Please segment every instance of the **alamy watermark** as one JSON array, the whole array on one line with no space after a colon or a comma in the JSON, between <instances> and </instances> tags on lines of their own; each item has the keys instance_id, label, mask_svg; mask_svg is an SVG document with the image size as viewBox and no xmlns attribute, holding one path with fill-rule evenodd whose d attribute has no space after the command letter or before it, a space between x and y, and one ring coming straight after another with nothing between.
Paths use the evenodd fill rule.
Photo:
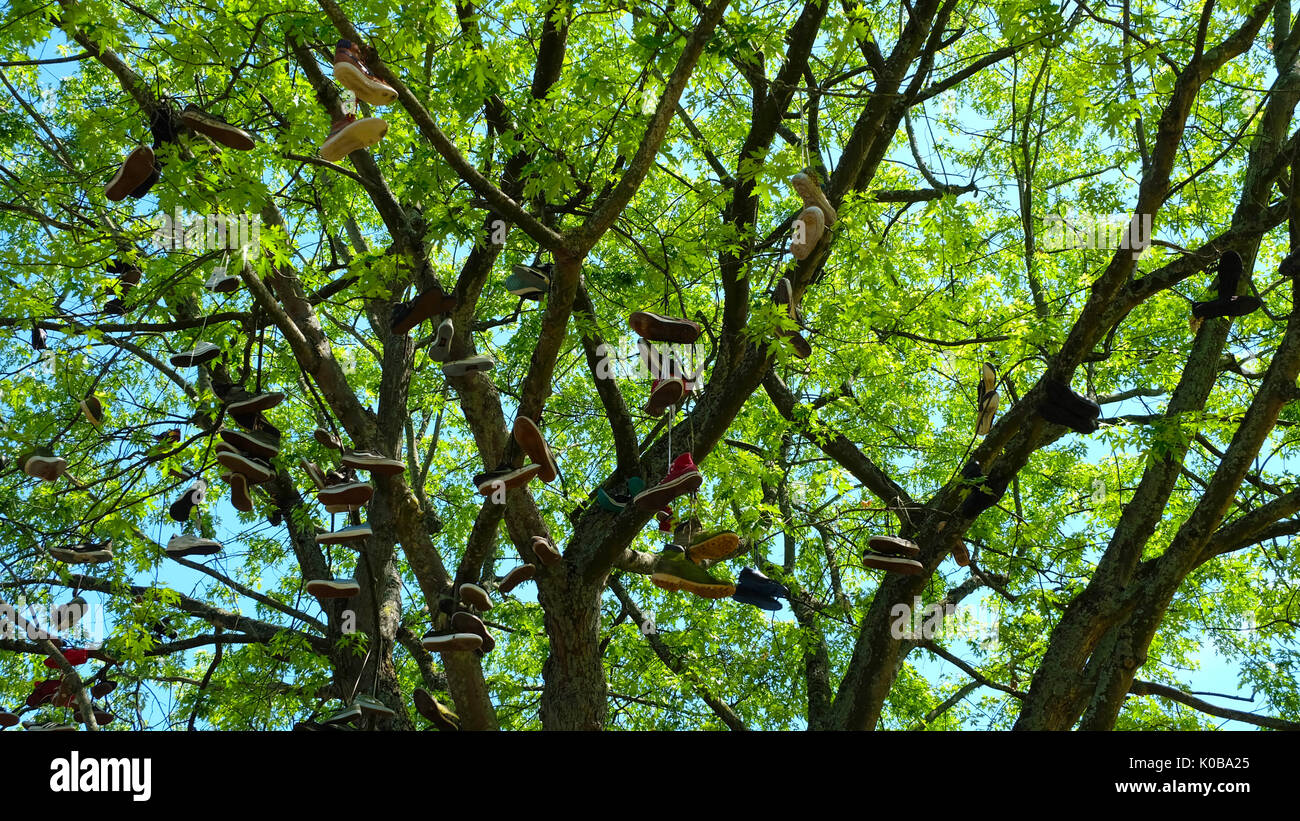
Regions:
<instances>
[{"instance_id":1,"label":"alamy watermark","mask_svg":"<svg viewBox=\"0 0 1300 821\"><path fill-rule=\"evenodd\" d=\"M186 215L178 206L172 214L160 213L152 240L159 250L171 252L179 251L202 252L223 250L238 254L245 260L255 258L260 253L261 237L261 217L255 214L232 214Z\"/></svg>"},{"instance_id":2,"label":"alamy watermark","mask_svg":"<svg viewBox=\"0 0 1300 821\"><path fill-rule=\"evenodd\" d=\"M1040 236L1040 247L1046 251L1081 250L1132 250L1134 259L1138 259L1151 243L1152 229L1152 214L1137 215L1117 214L1104 215L1092 214L1066 215L1049 215L1043 218L1043 230Z\"/></svg>"},{"instance_id":3,"label":"alamy watermark","mask_svg":"<svg viewBox=\"0 0 1300 821\"><path fill-rule=\"evenodd\" d=\"M66 641L86 642L97 647L107 636L106 615L102 606L93 606L77 600L67 604L30 604L21 596L12 603L0 602L0 639L11 640L24 637L31 641L60 638Z\"/></svg>"}]
</instances>

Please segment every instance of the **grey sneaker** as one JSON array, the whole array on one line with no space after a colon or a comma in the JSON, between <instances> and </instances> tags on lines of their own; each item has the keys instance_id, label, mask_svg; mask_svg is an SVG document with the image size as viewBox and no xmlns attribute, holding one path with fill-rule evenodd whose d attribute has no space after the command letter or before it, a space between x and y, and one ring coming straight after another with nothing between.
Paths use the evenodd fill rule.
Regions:
<instances>
[{"instance_id":1,"label":"grey sneaker","mask_svg":"<svg viewBox=\"0 0 1300 821\"><path fill-rule=\"evenodd\" d=\"M461 376L473 372L486 372L492 370L495 365L495 360L487 355L479 355L468 358L445 363L441 366L445 376L450 377Z\"/></svg>"},{"instance_id":2,"label":"grey sneaker","mask_svg":"<svg viewBox=\"0 0 1300 821\"><path fill-rule=\"evenodd\" d=\"M223 547L220 542L210 539L184 534L174 536L170 539L166 548L167 555L178 558L193 555L211 555L221 552Z\"/></svg>"}]
</instances>

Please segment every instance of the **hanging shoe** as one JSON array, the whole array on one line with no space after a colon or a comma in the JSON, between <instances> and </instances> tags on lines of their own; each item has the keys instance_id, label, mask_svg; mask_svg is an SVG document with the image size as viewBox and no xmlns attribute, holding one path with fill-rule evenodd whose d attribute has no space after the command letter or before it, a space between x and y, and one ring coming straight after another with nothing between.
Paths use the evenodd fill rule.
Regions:
<instances>
[{"instance_id":1,"label":"hanging shoe","mask_svg":"<svg viewBox=\"0 0 1300 821\"><path fill-rule=\"evenodd\" d=\"M732 596L736 589L734 584L717 578L688 559L682 547L670 543L656 558L651 579L654 585L668 591L684 590L705 599L718 599Z\"/></svg>"},{"instance_id":2,"label":"hanging shoe","mask_svg":"<svg viewBox=\"0 0 1300 821\"><path fill-rule=\"evenodd\" d=\"M328 486L317 493L318 501L327 506L341 506L349 508L358 508L368 503L373 496L374 488L369 483L357 482L346 482Z\"/></svg>"},{"instance_id":3,"label":"hanging shoe","mask_svg":"<svg viewBox=\"0 0 1300 821\"><path fill-rule=\"evenodd\" d=\"M69 603L59 606L55 613L55 623L60 631L74 629L88 611L89 606L87 601L79 595L73 598Z\"/></svg>"},{"instance_id":4,"label":"hanging shoe","mask_svg":"<svg viewBox=\"0 0 1300 821\"><path fill-rule=\"evenodd\" d=\"M223 449L216 454L217 461L232 473L239 476L244 480L245 484L260 484L270 480L274 474L274 470L268 462L252 455L235 450ZM231 482L233 489L235 483Z\"/></svg>"},{"instance_id":5,"label":"hanging shoe","mask_svg":"<svg viewBox=\"0 0 1300 821\"><path fill-rule=\"evenodd\" d=\"M862 556L862 565L868 569L878 569L908 575L921 575L924 571L924 567L919 561L901 556L875 553L868 549L864 549Z\"/></svg>"},{"instance_id":6,"label":"hanging shoe","mask_svg":"<svg viewBox=\"0 0 1300 821\"><path fill-rule=\"evenodd\" d=\"M539 535L532 537L531 547L534 553L544 566L551 566L556 564L562 560L562 555L552 542L545 537Z\"/></svg>"},{"instance_id":7,"label":"hanging shoe","mask_svg":"<svg viewBox=\"0 0 1300 821\"><path fill-rule=\"evenodd\" d=\"M233 507L242 512L252 512L253 504L247 477L239 472L225 472L220 476L231 487L231 502Z\"/></svg>"},{"instance_id":8,"label":"hanging shoe","mask_svg":"<svg viewBox=\"0 0 1300 821\"><path fill-rule=\"evenodd\" d=\"M542 467L537 464L529 464L518 468L504 467L478 474L473 477L473 481L480 494L486 497L524 486L540 473Z\"/></svg>"},{"instance_id":9,"label":"hanging shoe","mask_svg":"<svg viewBox=\"0 0 1300 821\"><path fill-rule=\"evenodd\" d=\"M456 731L460 729L460 720L458 716L424 689L418 688L413 692L413 701L418 713L428 720L440 731Z\"/></svg>"},{"instance_id":10,"label":"hanging shoe","mask_svg":"<svg viewBox=\"0 0 1300 821\"><path fill-rule=\"evenodd\" d=\"M396 712L390 707L372 696L365 694L357 694L353 700L353 706L357 707L364 715L383 718L390 718L396 715Z\"/></svg>"},{"instance_id":11,"label":"hanging shoe","mask_svg":"<svg viewBox=\"0 0 1300 821\"><path fill-rule=\"evenodd\" d=\"M334 580L309 580L305 587L306 591L319 599L349 598L360 594L360 585L353 580Z\"/></svg>"},{"instance_id":12,"label":"hanging shoe","mask_svg":"<svg viewBox=\"0 0 1300 821\"><path fill-rule=\"evenodd\" d=\"M82 413L93 426L97 428L103 423L103 409L102 402L93 393L79 402L79 408Z\"/></svg>"},{"instance_id":13,"label":"hanging shoe","mask_svg":"<svg viewBox=\"0 0 1300 821\"><path fill-rule=\"evenodd\" d=\"M443 363L442 370L446 377L457 377L473 372L487 372L493 369L496 361L488 355L477 355L465 359Z\"/></svg>"},{"instance_id":14,"label":"hanging shoe","mask_svg":"<svg viewBox=\"0 0 1300 821\"><path fill-rule=\"evenodd\" d=\"M432 361L443 362L449 357L454 334L454 325L450 317L446 317L440 322L429 350L429 356Z\"/></svg>"},{"instance_id":15,"label":"hanging shoe","mask_svg":"<svg viewBox=\"0 0 1300 821\"><path fill-rule=\"evenodd\" d=\"M23 722L23 726L26 731L37 732L74 732L78 730L74 725L52 721L50 722Z\"/></svg>"},{"instance_id":16,"label":"hanging shoe","mask_svg":"<svg viewBox=\"0 0 1300 821\"><path fill-rule=\"evenodd\" d=\"M28 454L24 454L20 459L24 473L29 476L49 482L57 481L67 469L67 462L63 458L55 456L49 448L41 447Z\"/></svg>"},{"instance_id":17,"label":"hanging shoe","mask_svg":"<svg viewBox=\"0 0 1300 821\"><path fill-rule=\"evenodd\" d=\"M313 431L313 438L321 445L329 449L338 450L342 450L341 439L326 429L318 427Z\"/></svg>"},{"instance_id":18,"label":"hanging shoe","mask_svg":"<svg viewBox=\"0 0 1300 821\"><path fill-rule=\"evenodd\" d=\"M814 206L822 211L826 228L832 226L838 221L837 210L833 207L817 182L809 173L801 171L790 178L791 185L800 197L805 207Z\"/></svg>"},{"instance_id":19,"label":"hanging shoe","mask_svg":"<svg viewBox=\"0 0 1300 821\"><path fill-rule=\"evenodd\" d=\"M514 568L505 575L497 588L501 594L507 594L520 584L535 579L536 575L536 567L531 564L524 564Z\"/></svg>"},{"instance_id":20,"label":"hanging shoe","mask_svg":"<svg viewBox=\"0 0 1300 821\"><path fill-rule=\"evenodd\" d=\"M483 622L479 617L465 611L455 612L451 619L451 626L454 631L463 634L472 634L478 636L481 642L478 652L485 655L493 650L496 645L495 640Z\"/></svg>"},{"instance_id":21,"label":"hanging shoe","mask_svg":"<svg viewBox=\"0 0 1300 821\"><path fill-rule=\"evenodd\" d=\"M997 412L999 401L999 395L996 389L998 383L996 371L990 363L986 362L982 365L977 405L978 409L976 435L985 436L990 430Z\"/></svg>"},{"instance_id":22,"label":"hanging shoe","mask_svg":"<svg viewBox=\"0 0 1300 821\"><path fill-rule=\"evenodd\" d=\"M908 558L918 558L920 554L920 548L912 541L901 537L881 535L874 535L869 538L869 546L873 552L889 555L902 556Z\"/></svg>"},{"instance_id":23,"label":"hanging shoe","mask_svg":"<svg viewBox=\"0 0 1300 821\"><path fill-rule=\"evenodd\" d=\"M364 524L353 525L331 532L325 532L317 534L316 541L321 544L339 544L357 541L363 541L374 534L369 524Z\"/></svg>"},{"instance_id":24,"label":"hanging shoe","mask_svg":"<svg viewBox=\"0 0 1300 821\"><path fill-rule=\"evenodd\" d=\"M690 452L681 454L671 465L663 481L637 495L633 501L639 510L650 511L659 510L677 497L698 491L702 484L702 476L693 461Z\"/></svg>"},{"instance_id":25,"label":"hanging shoe","mask_svg":"<svg viewBox=\"0 0 1300 821\"><path fill-rule=\"evenodd\" d=\"M450 629L445 628L428 631L422 638L421 645L431 652L475 651L482 647L482 638L475 633L459 632Z\"/></svg>"},{"instance_id":26,"label":"hanging shoe","mask_svg":"<svg viewBox=\"0 0 1300 821\"><path fill-rule=\"evenodd\" d=\"M527 456L540 467L538 477L545 483L551 483L558 475L558 469L552 452L535 422L527 417L517 416L512 429L513 437Z\"/></svg>"},{"instance_id":27,"label":"hanging shoe","mask_svg":"<svg viewBox=\"0 0 1300 821\"><path fill-rule=\"evenodd\" d=\"M222 544L215 540L185 534L173 536L169 541L165 549L166 553L169 557L178 558L194 555L213 555L221 552L223 548Z\"/></svg>"},{"instance_id":28,"label":"hanging shoe","mask_svg":"<svg viewBox=\"0 0 1300 821\"><path fill-rule=\"evenodd\" d=\"M375 106L386 106L397 100L397 92L390 86L372 74L361 58L360 50L354 43L346 39L340 39L336 45L333 68L335 80L349 90L355 93L358 99Z\"/></svg>"},{"instance_id":29,"label":"hanging shoe","mask_svg":"<svg viewBox=\"0 0 1300 821\"><path fill-rule=\"evenodd\" d=\"M671 342L685 344L695 343L703 330L699 324L691 320L666 316L646 311L638 311L630 315L629 324L634 331L644 339L654 342Z\"/></svg>"},{"instance_id":30,"label":"hanging shoe","mask_svg":"<svg viewBox=\"0 0 1300 821\"><path fill-rule=\"evenodd\" d=\"M169 360L174 367L192 367L204 364L217 358L221 353L220 347L210 342L199 342L192 350L172 356Z\"/></svg>"},{"instance_id":31,"label":"hanging shoe","mask_svg":"<svg viewBox=\"0 0 1300 821\"><path fill-rule=\"evenodd\" d=\"M206 136L219 143L235 150L248 151L255 147L255 141L251 134L229 123L221 117L207 113L193 104L188 104L181 114L181 121L192 130Z\"/></svg>"},{"instance_id":32,"label":"hanging shoe","mask_svg":"<svg viewBox=\"0 0 1300 821\"><path fill-rule=\"evenodd\" d=\"M333 729L337 728L340 729L345 728L345 725L353 724L362 717L362 712L359 706L352 704L332 713L321 721L322 726Z\"/></svg>"},{"instance_id":33,"label":"hanging shoe","mask_svg":"<svg viewBox=\"0 0 1300 821\"><path fill-rule=\"evenodd\" d=\"M789 598L790 594L788 587L771 579L756 569L747 567L742 569L737 582L738 591L742 586L748 590L761 595L776 598Z\"/></svg>"},{"instance_id":34,"label":"hanging shoe","mask_svg":"<svg viewBox=\"0 0 1300 821\"><path fill-rule=\"evenodd\" d=\"M49 552L52 557L67 564L97 564L109 561L113 558L113 543L111 539L100 542L94 543L84 542L69 548L49 548Z\"/></svg>"},{"instance_id":35,"label":"hanging shoe","mask_svg":"<svg viewBox=\"0 0 1300 821\"><path fill-rule=\"evenodd\" d=\"M653 379L649 399L643 411L653 417L661 416L665 411L681 402L686 395L685 380L679 377L671 377L664 379Z\"/></svg>"},{"instance_id":36,"label":"hanging shoe","mask_svg":"<svg viewBox=\"0 0 1300 821\"><path fill-rule=\"evenodd\" d=\"M386 134L389 125L381 118L369 117L358 120L353 114L346 114L333 121L331 129L320 151L321 158L331 162L338 162L353 152L376 145Z\"/></svg>"},{"instance_id":37,"label":"hanging shoe","mask_svg":"<svg viewBox=\"0 0 1300 821\"><path fill-rule=\"evenodd\" d=\"M229 413L241 416L268 410L275 407L284 401L287 396L281 392L265 392L257 394L252 394L240 388L232 388L221 397Z\"/></svg>"},{"instance_id":38,"label":"hanging shoe","mask_svg":"<svg viewBox=\"0 0 1300 821\"><path fill-rule=\"evenodd\" d=\"M776 598L758 593L751 589L738 584L731 598L739 603L751 605L769 611L779 611L782 607L781 603Z\"/></svg>"},{"instance_id":39,"label":"hanging shoe","mask_svg":"<svg viewBox=\"0 0 1300 821\"><path fill-rule=\"evenodd\" d=\"M488 594L483 588L471 583L463 583L457 589L460 600L464 604L482 612L490 610L493 605L491 599Z\"/></svg>"},{"instance_id":40,"label":"hanging shoe","mask_svg":"<svg viewBox=\"0 0 1300 821\"><path fill-rule=\"evenodd\" d=\"M357 470L370 472L372 475L391 476L399 475L405 471L405 466L403 462L397 459L389 458L372 451L353 451L343 454L341 461L343 465Z\"/></svg>"},{"instance_id":41,"label":"hanging shoe","mask_svg":"<svg viewBox=\"0 0 1300 821\"><path fill-rule=\"evenodd\" d=\"M182 523L188 520L194 508L204 501L206 489L206 483L201 479L196 479L193 485L187 488L182 494L169 508L169 514L174 521Z\"/></svg>"},{"instance_id":42,"label":"hanging shoe","mask_svg":"<svg viewBox=\"0 0 1300 821\"><path fill-rule=\"evenodd\" d=\"M802 241L792 239L790 249L793 256L799 260L806 259L815 247L822 239L826 225L826 219L822 210L817 206L808 206L803 209L795 223L795 235L796 239L802 232Z\"/></svg>"},{"instance_id":43,"label":"hanging shoe","mask_svg":"<svg viewBox=\"0 0 1300 821\"><path fill-rule=\"evenodd\" d=\"M205 289L214 293L225 294L237 291L242 283L239 277L229 274L228 269L223 266L215 269L213 273L205 283Z\"/></svg>"},{"instance_id":44,"label":"hanging shoe","mask_svg":"<svg viewBox=\"0 0 1300 821\"><path fill-rule=\"evenodd\" d=\"M548 263L537 267L520 264L513 265L512 272L505 280L505 286L511 294L535 301L539 301L549 290L553 265Z\"/></svg>"},{"instance_id":45,"label":"hanging shoe","mask_svg":"<svg viewBox=\"0 0 1300 821\"><path fill-rule=\"evenodd\" d=\"M739 538L737 534L731 531L721 531L716 533L700 535L686 547L686 554L689 559L697 564L704 561L719 561L732 555L739 549Z\"/></svg>"},{"instance_id":46,"label":"hanging shoe","mask_svg":"<svg viewBox=\"0 0 1300 821\"><path fill-rule=\"evenodd\" d=\"M6 711L0 710L0 730L6 729L18 725L20 719L18 715Z\"/></svg>"},{"instance_id":47,"label":"hanging shoe","mask_svg":"<svg viewBox=\"0 0 1300 821\"><path fill-rule=\"evenodd\" d=\"M450 314L457 307L458 301L455 295L445 292L439 284L435 282L432 287L420 293L410 301L394 305L391 316L391 331L398 335L407 334L426 320L438 315Z\"/></svg>"},{"instance_id":48,"label":"hanging shoe","mask_svg":"<svg viewBox=\"0 0 1300 821\"><path fill-rule=\"evenodd\" d=\"M1100 414L1100 406L1095 402L1072 391L1068 385L1050 377L1045 383L1045 396L1038 408L1039 414L1048 421L1069 427L1079 433L1084 434L1095 432L1098 428L1098 418Z\"/></svg>"},{"instance_id":49,"label":"hanging shoe","mask_svg":"<svg viewBox=\"0 0 1300 821\"><path fill-rule=\"evenodd\" d=\"M279 443L280 437L267 432L257 431L246 431L223 427L218 432L221 439L243 453L249 454L267 460L275 458L280 452Z\"/></svg>"},{"instance_id":50,"label":"hanging shoe","mask_svg":"<svg viewBox=\"0 0 1300 821\"><path fill-rule=\"evenodd\" d=\"M634 496L644 490L646 483L638 476L633 476L627 482L627 493L615 494L608 493L602 488L598 488L596 494L597 504L603 509L616 513L621 512L627 505L631 503Z\"/></svg>"},{"instance_id":51,"label":"hanging shoe","mask_svg":"<svg viewBox=\"0 0 1300 821\"><path fill-rule=\"evenodd\" d=\"M1237 295L1237 291L1243 271L1243 263L1239 253L1230 250L1220 258L1217 280L1217 288L1218 298L1212 301L1194 302L1192 312L1194 317L1201 319L1220 317L1241 317L1258 310L1262 305L1262 301L1257 297L1249 295Z\"/></svg>"},{"instance_id":52,"label":"hanging shoe","mask_svg":"<svg viewBox=\"0 0 1300 821\"><path fill-rule=\"evenodd\" d=\"M964 467L962 475L965 480L979 483L962 502L960 512L964 517L973 519L997 503L1005 493L1010 483L1009 478L996 483L989 482L978 463L971 459Z\"/></svg>"},{"instance_id":53,"label":"hanging shoe","mask_svg":"<svg viewBox=\"0 0 1300 821\"><path fill-rule=\"evenodd\" d=\"M148 180L155 171L155 156L153 150L147 146L141 146L131 152L105 188L105 195L111 202L118 202L130 195Z\"/></svg>"}]
</instances>

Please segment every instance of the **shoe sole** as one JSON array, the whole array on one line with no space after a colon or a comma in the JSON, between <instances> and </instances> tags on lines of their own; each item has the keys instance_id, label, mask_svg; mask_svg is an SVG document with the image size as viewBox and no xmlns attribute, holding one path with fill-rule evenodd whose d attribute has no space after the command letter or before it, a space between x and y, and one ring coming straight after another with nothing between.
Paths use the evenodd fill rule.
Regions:
<instances>
[{"instance_id":1,"label":"shoe sole","mask_svg":"<svg viewBox=\"0 0 1300 821\"><path fill-rule=\"evenodd\" d=\"M558 469L552 452L536 424L530 419L526 417L520 417L515 420L513 431L514 438L532 461L540 466L538 476L544 483L549 483L558 477Z\"/></svg>"},{"instance_id":2,"label":"shoe sole","mask_svg":"<svg viewBox=\"0 0 1300 821\"><path fill-rule=\"evenodd\" d=\"M386 106L394 102L398 96L395 90L386 84L371 79L350 62L338 62L333 65L334 78L342 85L356 94L359 100L375 106Z\"/></svg>"},{"instance_id":3,"label":"shoe sole","mask_svg":"<svg viewBox=\"0 0 1300 821\"><path fill-rule=\"evenodd\" d=\"M33 457L24 468L25 472L34 477L45 481L54 482L66 471L67 461L59 457Z\"/></svg>"},{"instance_id":4,"label":"shoe sole","mask_svg":"<svg viewBox=\"0 0 1300 821\"><path fill-rule=\"evenodd\" d=\"M485 361L481 360L470 361L466 360L448 363L442 365L442 370L445 376L450 377L462 376L471 372L486 372L491 370L495 367L495 362L489 358Z\"/></svg>"},{"instance_id":5,"label":"shoe sole","mask_svg":"<svg viewBox=\"0 0 1300 821\"><path fill-rule=\"evenodd\" d=\"M406 316L392 325L392 329L395 334L407 334L424 321L435 316L449 313L458 305L458 300L452 295L442 292L437 289L431 289L419 295Z\"/></svg>"},{"instance_id":6,"label":"shoe sole","mask_svg":"<svg viewBox=\"0 0 1300 821\"><path fill-rule=\"evenodd\" d=\"M364 530L349 530L337 531L329 533L322 533L317 536L317 542L321 544L340 544L353 541L359 541L368 538L373 535L373 531L368 528Z\"/></svg>"},{"instance_id":7,"label":"shoe sole","mask_svg":"<svg viewBox=\"0 0 1300 821\"><path fill-rule=\"evenodd\" d=\"M489 611L493 606L491 600L486 591L476 585L466 583L461 586L459 592L460 598L462 602L481 611Z\"/></svg>"},{"instance_id":8,"label":"shoe sole","mask_svg":"<svg viewBox=\"0 0 1300 821\"><path fill-rule=\"evenodd\" d=\"M226 408L230 413L242 415L271 409L283 402L286 397L283 393L273 392L230 403Z\"/></svg>"},{"instance_id":9,"label":"shoe sole","mask_svg":"<svg viewBox=\"0 0 1300 821\"><path fill-rule=\"evenodd\" d=\"M984 394L980 402L980 411L977 419L976 434L980 436L987 435L990 431L999 406L999 394L995 391L991 391Z\"/></svg>"},{"instance_id":10,"label":"shoe sole","mask_svg":"<svg viewBox=\"0 0 1300 821\"><path fill-rule=\"evenodd\" d=\"M268 460L273 458L279 454L278 445L269 444L242 431L227 429L222 429L220 433L221 439L241 451Z\"/></svg>"},{"instance_id":11,"label":"shoe sole","mask_svg":"<svg viewBox=\"0 0 1300 821\"><path fill-rule=\"evenodd\" d=\"M107 562L112 560L112 554L100 551L89 553L77 553L56 548L49 551L52 557L67 564L98 564Z\"/></svg>"},{"instance_id":12,"label":"shoe sole","mask_svg":"<svg viewBox=\"0 0 1300 821\"><path fill-rule=\"evenodd\" d=\"M222 465L233 472L242 475L249 483L258 484L267 481L273 476L273 472L239 453L230 451L223 451L217 454L217 461Z\"/></svg>"},{"instance_id":13,"label":"shoe sole","mask_svg":"<svg viewBox=\"0 0 1300 821\"><path fill-rule=\"evenodd\" d=\"M386 134L388 126L384 120L372 117L354 121L334 135L326 140L321 149L320 156L329 162L338 162L355 151L371 147L379 142Z\"/></svg>"},{"instance_id":14,"label":"shoe sole","mask_svg":"<svg viewBox=\"0 0 1300 821\"><path fill-rule=\"evenodd\" d=\"M164 549L166 553L169 557L180 558L196 555L214 555L222 552L222 545L215 545L195 546L178 550L169 548Z\"/></svg>"},{"instance_id":15,"label":"shoe sole","mask_svg":"<svg viewBox=\"0 0 1300 821\"><path fill-rule=\"evenodd\" d=\"M403 473L405 469L404 465L362 457L344 456L341 461L343 465L374 474L389 476Z\"/></svg>"},{"instance_id":16,"label":"shoe sole","mask_svg":"<svg viewBox=\"0 0 1300 821\"><path fill-rule=\"evenodd\" d=\"M651 577L652 584L670 592L685 591L706 599L718 599L730 597L735 593L735 585L722 583L711 585L707 585L678 577L667 573L654 573Z\"/></svg>"},{"instance_id":17,"label":"shoe sole","mask_svg":"<svg viewBox=\"0 0 1300 821\"><path fill-rule=\"evenodd\" d=\"M111 202L119 202L127 197L150 177L154 170L154 157L152 149L144 146L133 150L115 175L105 187L105 195Z\"/></svg>"},{"instance_id":18,"label":"shoe sole","mask_svg":"<svg viewBox=\"0 0 1300 821\"><path fill-rule=\"evenodd\" d=\"M251 495L248 489L248 480L243 474L235 472L231 477L226 479L231 489L231 504L238 510L242 512L252 512L253 506Z\"/></svg>"},{"instance_id":19,"label":"shoe sole","mask_svg":"<svg viewBox=\"0 0 1300 821\"><path fill-rule=\"evenodd\" d=\"M803 202L805 206L817 206L823 213L825 224L828 228L838 222L838 214L820 187L806 173L798 172L790 179L790 183Z\"/></svg>"},{"instance_id":20,"label":"shoe sole","mask_svg":"<svg viewBox=\"0 0 1300 821\"><path fill-rule=\"evenodd\" d=\"M320 599L350 598L360 593L360 587L356 584L344 584L335 582L311 581L306 584L306 591Z\"/></svg>"},{"instance_id":21,"label":"shoe sole","mask_svg":"<svg viewBox=\"0 0 1300 821\"><path fill-rule=\"evenodd\" d=\"M799 260L805 260L821 240L825 229L825 217L819 206L808 206L803 209L795 223L802 221L804 228L804 242L792 241L790 247L792 255Z\"/></svg>"},{"instance_id":22,"label":"shoe sole","mask_svg":"<svg viewBox=\"0 0 1300 821\"><path fill-rule=\"evenodd\" d=\"M346 484L328 487L318 493L318 501L328 506L337 506L342 505L357 507L368 503L373 496L373 487L365 483L350 483Z\"/></svg>"},{"instance_id":23,"label":"shoe sole","mask_svg":"<svg viewBox=\"0 0 1300 821\"><path fill-rule=\"evenodd\" d=\"M544 565L550 566L555 564L562 560L562 555L549 540L535 538L532 543L533 552Z\"/></svg>"},{"instance_id":24,"label":"shoe sole","mask_svg":"<svg viewBox=\"0 0 1300 821\"><path fill-rule=\"evenodd\" d=\"M651 416L660 416L671 407L682 401L686 394L684 381L677 378L673 378L666 380L662 380L652 391L644 411Z\"/></svg>"},{"instance_id":25,"label":"shoe sole","mask_svg":"<svg viewBox=\"0 0 1300 821\"><path fill-rule=\"evenodd\" d=\"M924 566L917 560L902 557L873 554L869 554L862 557L862 565L868 569L878 569L908 575L921 575L924 571Z\"/></svg>"},{"instance_id":26,"label":"shoe sole","mask_svg":"<svg viewBox=\"0 0 1300 821\"><path fill-rule=\"evenodd\" d=\"M869 540L869 546L875 553L916 559L921 553L919 546L909 540L892 536L872 536Z\"/></svg>"},{"instance_id":27,"label":"shoe sole","mask_svg":"<svg viewBox=\"0 0 1300 821\"><path fill-rule=\"evenodd\" d=\"M247 132L232 125L189 111L182 113L181 120L194 131L205 135L217 142L230 148L243 151L251 150L256 146L252 138Z\"/></svg>"},{"instance_id":28,"label":"shoe sole","mask_svg":"<svg viewBox=\"0 0 1300 821\"><path fill-rule=\"evenodd\" d=\"M177 355L170 358L170 363L177 367L195 367L211 361L220 355L220 348L205 351L201 354L186 353Z\"/></svg>"},{"instance_id":29,"label":"shoe sole","mask_svg":"<svg viewBox=\"0 0 1300 821\"><path fill-rule=\"evenodd\" d=\"M638 509L649 511L656 511L661 509L678 496L697 491L702 485L702 475L697 471L690 471L668 482L663 483L643 492L636 497L634 502Z\"/></svg>"},{"instance_id":30,"label":"shoe sole","mask_svg":"<svg viewBox=\"0 0 1300 821\"><path fill-rule=\"evenodd\" d=\"M482 638L475 633L453 633L453 634L429 637L422 639L421 643L424 648L432 652L475 651L482 648Z\"/></svg>"},{"instance_id":31,"label":"shoe sole","mask_svg":"<svg viewBox=\"0 0 1300 821\"><path fill-rule=\"evenodd\" d=\"M540 473L541 465L535 464L528 464L505 475L492 478L477 485L478 492L484 496L493 495L503 484L505 490L512 490L524 486Z\"/></svg>"},{"instance_id":32,"label":"shoe sole","mask_svg":"<svg viewBox=\"0 0 1300 821\"><path fill-rule=\"evenodd\" d=\"M498 587L498 591L503 594L509 593L519 585L536 578L536 570L534 566L530 564L517 567L507 573Z\"/></svg>"},{"instance_id":33,"label":"shoe sole","mask_svg":"<svg viewBox=\"0 0 1300 821\"><path fill-rule=\"evenodd\" d=\"M795 332L788 337L794 349L796 356L801 359L807 359L812 355L813 350L809 342L800 334Z\"/></svg>"},{"instance_id":34,"label":"shoe sole","mask_svg":"<svg viewBox=\"0 0 1300 821\"><path fill-rule=\"evenodd\" d=\"M651 312L639 311L633 313L629 318L629 324L636 333L645 340L653 342L671 342L685 344L695 343L701 332L700 326L693 321L658 315Z\"/></svg>"},{"instance_id":35,"label":"shoe sole","mask_svg":"<svg viewBox=\"0 0 1300 821\"><path fill-rule=\"evenodd\" d=\"M701 561L716 561L731 556L739 547L739 536L733 532L722 532L689 547L688 556L697 564Z\"/></svg>"}]
</instances>

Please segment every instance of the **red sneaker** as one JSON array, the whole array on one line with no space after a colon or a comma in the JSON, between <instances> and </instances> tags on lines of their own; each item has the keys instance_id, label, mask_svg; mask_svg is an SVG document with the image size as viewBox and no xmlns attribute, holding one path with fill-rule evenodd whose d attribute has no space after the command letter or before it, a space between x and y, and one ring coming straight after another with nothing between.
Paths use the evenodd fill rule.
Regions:
<instances>
[{"instance_id":1,"label":"red sneaker","mask_svg":"<svg viewBox=\"0 0 1300 821\"><path fill-rule=\"evenodd\" d=\"M636 496L634 502L638 509L649 511L659 510L667 506L669 502L680 496L697 491L702 485L702 477L689 452L680 455L672 464L664 479L660 483Z\"/></svg>"},{"instance_id":2,"label":"red sneaker","mask_svg":"<svg viewBox=\"0 0 1300 821\"><path fill-rule=\"evenodd\" d=\"M652 381L652 387L649 399L643 411L652 416L660 416L669 408L682 401L687 392L685 381L679 377L671 377L664 379L656 379Z\"/></svg>"}]
</instances>

